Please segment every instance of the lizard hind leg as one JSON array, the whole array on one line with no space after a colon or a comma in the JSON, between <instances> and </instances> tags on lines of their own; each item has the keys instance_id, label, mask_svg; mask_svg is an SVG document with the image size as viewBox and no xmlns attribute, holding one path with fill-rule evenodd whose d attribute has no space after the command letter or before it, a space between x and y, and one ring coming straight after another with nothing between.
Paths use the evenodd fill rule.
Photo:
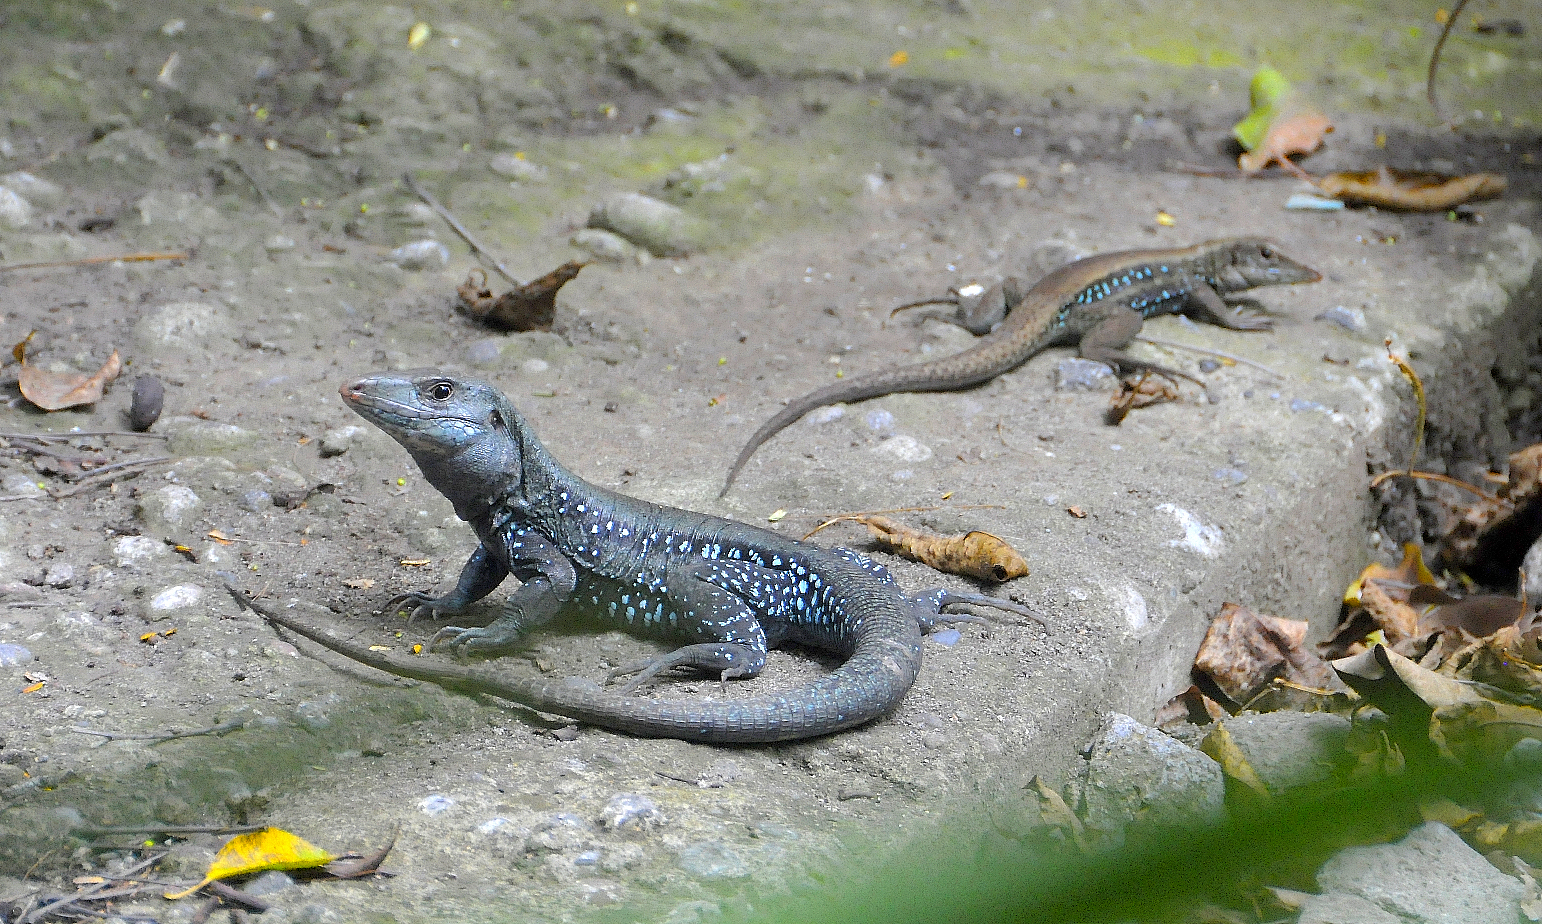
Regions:
<instances>
[{"instance_id":1,"label":"lizard hind leg","mask_svg":"<svg viewBox=\"0 0 1542 924\"><path fill-rule=\"evenodd\" d=\"M721 686L726 689L727 680L754 677L763 669L766 657L764 650L757 651L752 645L724 642L720 643L699 643L685 646L659 657L637 661L611 670L605 681L610 684L622 676L635 675L620 691L622 695L627 695L650 683L660 673L676 668L689 668L717 676Z\"/></svg>"},{"instance_id":2,"label":"lizard hind leg","mask_svg":"<svg viewBox=\"0 0 1542 924\"><path fill-rule=\"evenodd\" d=\"M1020 604L1003 598L977 593L952 591L940 588L906 596L923 630L930 632L943 623L964 622L991 623L989 619L977 615L946 612L948 608L959 605L983 606L1011 613L1025 617L1047 627L1046 621Z\"/></svg>"},{"instance_id":3,"label":"lizard hind leg","mask_svg":"<svg viewBox=\"0 0 1542 924\"><path fill-rule=\"evenodd\" d=\"M1107 314L1102 320L1084 334L1079 345L1079 353L1084 358L1109 365L1118 370L1144 370L1173 379L1182 379L1192 382L1208 393L1208 384L1195 376L1130 355L1123 350L1139 333L1145 321L1139 312L1129 308L1121 308Z\"/></svg>"}]
</instances>

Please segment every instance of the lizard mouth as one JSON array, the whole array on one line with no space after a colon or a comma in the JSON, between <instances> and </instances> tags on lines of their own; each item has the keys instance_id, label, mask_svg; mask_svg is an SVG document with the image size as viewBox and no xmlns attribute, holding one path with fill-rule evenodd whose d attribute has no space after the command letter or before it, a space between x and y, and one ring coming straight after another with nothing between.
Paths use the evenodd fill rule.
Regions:
<instances>
[{"instance_id":1,"label":"lizard mouth","mask_svg":"<svg viewBox=\"0 0 1542 924\"><path fill-rule=\"evenodd\" d=\"M401 424L411 421L439 421L456 420L468 424L477 423L461 415L449 414L441 410L435 410L385 397L369 390L370 378L340 385L339 393L343 400L357 412L367 416L391 420Z\"/></svg>"}]
</instances>

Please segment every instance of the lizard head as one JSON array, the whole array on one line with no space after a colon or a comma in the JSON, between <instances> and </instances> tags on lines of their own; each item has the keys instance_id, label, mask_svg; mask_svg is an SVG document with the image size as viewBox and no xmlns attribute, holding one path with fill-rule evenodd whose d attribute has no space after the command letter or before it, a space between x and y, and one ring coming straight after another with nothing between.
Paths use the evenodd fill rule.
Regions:
<instances>
[{"instance_id":1,"label":"lizard head","mask_svg":"<svg viewBox=\"0 0 1542 924\"><path fill-rule=\"evenodd\" d=\"M1263 238L1244 238L1223 242L1217 275L1231 292L1261 286L1317 282L1322 278L1320 273L1284 254L1279 245L1271 240Z\"/></svg>"},{"instance_id":2,"label":"lizard head","mask_svg":"<svg viewBox=\"0 0 1542 924\"><path fill-rule=\"evenodd\" d=\"M438 370L414 370L397 373L383 373L344 383L339 389L343 400L354 411L389 435L409 451L430 483L460 508L465 501L488 497L494 489L507 491L520 478L524 423L501 392L486 382L453 376Z\"/></svg>"}]
</instances>

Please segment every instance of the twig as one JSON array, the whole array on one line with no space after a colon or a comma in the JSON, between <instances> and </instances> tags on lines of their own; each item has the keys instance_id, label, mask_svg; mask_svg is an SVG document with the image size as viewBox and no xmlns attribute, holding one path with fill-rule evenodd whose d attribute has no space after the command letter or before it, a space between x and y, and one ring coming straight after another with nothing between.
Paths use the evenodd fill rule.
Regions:
<instances>
[{"instance_id":1,"label":"twig","mask_svg":"<svg viewBox=\"0 0 1542 924\"><path fill-rule=\"evenodd\" d=\"M45 268L59 268L117 262L144 262L164 260L187 260L192 255L187 250L177 252L160 252L138 253L92 257L63 261L52 261L16 264L0 265L0 273L12 271Z\"/></svg>"},{"instance_id":2,"label":"twig","mask_svg":"<svg viewBox=\"0 0 1542 924\"><path fill-rule=\"evenodd\" d=\"M259 913L266 912L272 905L253 895L235 888L218 880L214 880L205 885L204 889L227 902L231 902L243 905L250 909Z\"/></svg>"},{"instance_id":3,"label":"twig","mask_svg":"<svg viewBox=\"0 0 1542 924\"><path fill-rule=\"evenodd\" d=\"M72 727L71 730L78 733L102 737L108 740L144 740L156 742L207 735L218 735L244 727L244 720L232 720L227 722L192 731L154 734L120 733L101 731L83 727Z\"/></svg>"},{"instance_id":4,"label":"twig","mask_svg":"<svg viewBox=\"0 0 1542 924\"><path fill-rule=\"evenodd\" d=\"M72 431L64 433L43 432L37 433L12 433L0 432L0 439L25 439L43 441L62 441L82 437L104 437L115 436L145 438L166 440L168 435L161 433L122 431Z\"/></svg>"},{"instance_id":5,"label":"twig","mask_svg":"<svg viewBox=\"0 0 1542 924\"><path fill-rule=\"evenodd\" d=\"M126 825L78 828L73 830L83 835L94 837L143 834L156 835L204 834L234 834L251 833L264 830L268 825L183 825L152 823L141 825ZM125 878L133 873L131 872L117 878Z\"/></svg>"},{"instance_id":6,"label":"twig","mask_svg":"<svg viewBox=\"0 0 1542 924\"><path fill-rule=\"evenodd\" d=\"M147 468L173 461L171 456L139 460L131 460L102 467L83 478L69 489L51 492L51 496L58 499L72 496L94 488L107 481L115 481L117 476L127 474L137 475ZM106 479L98 477L105 474L116 476Z\"/></svg>"},{"instance_id":7,"label":"twig","mask_svg":"<svg viewBox=\"0 0 1542 924\"><path fill-rule=\"evenodd\" d=\"M16 918L17 924L35 924L42 921L44 916L56 910L81 901L102 899L110 896L103 894L115 882L130 878L158 862L167 855L163 853L145 859L126 870L121 876L112 878L96 884L73 895L51 900ZM101 916L86 909L78 909L82 913ZM141 887L136 887L134 891L139 891Z\"/></svg>"},{"instance_id":8,"label":"twig","mask_svg":"<svg viewBox=\"0 0 1542 924\"><path fill-rule=\"evenodd\" d=\"M488 249L481 244L464 225L460 222L428 192L416 183L410 172L403 174L403 181L410 190L421 199L443 219L470 247L473 251L492 263L494 269L514 286L522 285Z\"/></svg>"},{"instance_id":9,"label":"twig","mask_svg":"<svg viewBox=\"0 0 1542 924\"><path fill-rule=\"evenodd\" d=\"M1443 474L1413 470L1390 470L1379 473L1371 480L1370 487L1374 488L1393 478L1400 477L1437 481L1459 488L1475 495L1490 503L1505 509L1513 509L1513 505L1508 501L1475 486Z\"/></svg>"},{"instance_id":10,"label":"twig","mask_svg":"<svg viewBox=\"0 0 1542 924\"><path fill-rule=\"evenodd\" d=\"M1253 367L1278 378L1286 378L1281 373L1253 360L1219 351L1149 337L1142 335L1135 339L1149 344L1174 349L1185 350L1219 358L1242 365Z\"/></svg>"},{"instance_id":11,"label":"twig","mask_svg":"<svg viewBox=\"0 0 1542 924\"><path fill-rule=\"evenodd\" d=\"M1436 77L1438 65L1443 48L1460 14L1469 0L1458 0L1446 19L1439 37L1432 52L1427 72L1426 89L1427 98L1435 113L1449 127L1454 128L1454 124L1443 112L1439 103L1436 90Z\"/></svg>"}]
</instances>

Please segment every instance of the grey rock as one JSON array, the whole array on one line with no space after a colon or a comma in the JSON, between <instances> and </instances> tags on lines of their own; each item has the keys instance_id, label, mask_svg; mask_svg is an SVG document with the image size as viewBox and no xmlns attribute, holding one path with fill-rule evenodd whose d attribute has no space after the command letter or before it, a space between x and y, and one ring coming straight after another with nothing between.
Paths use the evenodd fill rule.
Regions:
<instances>
[{"instance_id":1,"label":"grey rock","mask_svg":"<svg viewBox=\"0 0 1542 924\"><path fill-rule=\"evenodd\" d=\"M386 259L406 270L415 271L446 266L450 258L449 249L442 243L428 238L407 244L392 250Z\"/></svg>"},{"instance_id":2,"label":"grey rock","mask_svg":"<svg viewBox=\"0 0 1542 924\"><path fill-rule=\"evenodd\" d=\"M271 495L266 491L258 489L252 489L243 493L237 502L240 507L253 513L262 512L269 509L274 505Z\"/></svg>"},{"instance_id":3,"label":"grey rock","mask_svg":"<svg viewBox=\"0 0 1542 924\"><path fill-rule=\"evenodd\" d=\"M140 497L136 505L136 515L145 526L147 532L160 535L166 535L184 530L192 524L203 508L203 502L193 490L181 485L166 485Z\"/></svg>"},{"instance_id":4,"label":"grey rock","mask_svg":"<svg viewBox=\"0 0 1542 924\"><path fill-rule=\"evenodd\" d=\"M131 569L145 568L167 559L172 553L164 542L147 536L128 536L120 538L113 543L111 550L114 563L120 568Z\"/></svg>"},{"instance_id":5,"label":"grey rock","mask_svg":"<svg viewBox=\"0 0 1542 924\"><path fill-rule=\"evenodd\" d=\"M1336 324L1352 332L1359 332L1365 330L1367 323L1363 309L1351 308L1340 305L1328 309L1315 316L1314 320Z\"/></svg>"},{"instance_id":6,"label":"grey rock","mask_svg":"<svg viewBox=\"0 0 1542 924\"><path fill-rule=\"evenodd\" d=\"M146 618L151 621L184 617L190 613L202 611L207 595L205 588L195 584L179 584L164 588L151 597L146 606Z\"/></svg>"},{"instance_id":7,"label":"grey rock","mask_svg":"<svg viewBox=\"0 0 1542 924\"><path fill-rule=\"evenodd\" d=\"M322 457L332 457L344 454L356 443L358 439L366 431L363 427L356 425L348 425L328 431L320 438L319 451Z\"/></svg>"},{"instance_id":8,"label":"grey rock","mask_svg":"<svg viewBox=\"0 0 1542 924\"><path fill-rule=\"evenodd\" d=\"M64 203L66 195L65 190L59 185L48 180L40 178L26 171L16 171L0 176L0 183L34 205L41 208L52 208Z\"/></svg>"},{"instance_id":9,"label":"grey rock","mask_svg":"<svg viewBox=\"0 0 1542 924\"><path fill-rule=\"evenodd\" d=\"M707 224L671 204L637 193L625 193L609 199L592 210L587 223L588 227L611 231L656 256L663 257L684 256L703 247L710 233Z\"/></svg>"},{"instance_id":10,"label":"grey rock","mask_svg":"<svg viewBox=\"0 0 1542 924\"><path fill-rule=\"evenodd\" d=\"M544 180L547 175L547 169L516 155L504 152L493 156L489 163L489 168L495 173L513 180L530 182Z\"/></svg>"},{"instance_id":11,"label":"grey rock","mask_svg":"<svg viewBox=\"0 0 1542 924\"><path fill-rule=\"evenodd\" d=\"M142 165L159 165L165 163L168 157L167 148L158 136L142 128L125 128L111 132L86 148L86 159L93 163L105 161L122 166L133 164Z\"/></svg>"},{"instance_id":12,"label":"grey rock","mask_svg":"<svg viewBox=\"0 0 1542 924\"><path fill-rule=\"evenodd\" d=\"M1522 568L1525 575L1525 582L1523 590L1528 599L1536 599L1542 596L1542 539L1538 539L1528 550L1523 560ZM11 482L7 481L8 487Z\"/></svg>"},{"instance_id":13,"label":"grey rock","mask_svg":"<svg viewBox=\"0 0 1542 924\"><path fill-rule=\"evenodd\" d=\"M0 226L16 230L24 228L32 221L33 207L26 199L12 189L6 186L0 186Z\"/></svg>"},{"instance_id":14,"label":"grey rock","mask_svg":"<svg viewBox=\"0 0 1542 924\"><path fill-rule=\"evenodd\" d=\"M721 841L709 841L692 845L681 850L679 854L679 863L684 870L696 878L714 880L746 878L751 874L750 866L740 854Z\"/></svg>"},{"instance_id":15,"label":"grey rock","mask_svg":"<svg viewBox=\"0 0 1542 924\"><path fill-rule=\"evenodd\" d=\"M244 883L241 887L243 891L256 896L270 896L289 891L297 887L296 881L284 872L273 870L269 870Z\"/></svg>"},{"instance_id":16,"label":"grey rock","mask_svg":"<svg viewBox=\"0 0 1542 924\"><path fill-rule=\"evenodd\" d=\"M591 847L594 833L591 824L573 813L559 812L543 816L533 824L527 847L533 852L564 853L578 853Z\"/></svg>"},{"instance_id":17,"label":"grey rock","mask_svg":"<svg viewBox=\"0 0 1542 924\"><path fill-rule=\"evenodd\" d=\"M0 482L0 487L6 495L18 495L28 497L41 497L47 492L39 484L37 478L21 474L8 474Z\"/></svg>"},{"instance_id":18,"label":"grey rock","mask_svg":"<svg viewBox=\"0 0 1542 924\"><path fill-rule=\"evenodd\" d=\"M154 355L164 349L183 350L201 350L213 340L229 336L231 332L230 324L222 309L211 304L196 302L178 302L159 306L134 325L134 336L141 349Z\"/></svg>"},{"instance_id":19,"label":"grey rock","mask_svg":"<svg viewBox=\"0 0 1542 924\"><path fill-rule=\"evenodd\" d=\"M982 176L978 182L981 187L1000 190L1027 189L1030 185L1024 175L1007 171L992 171Z\"/></svg>"},{"instance_id":20,"label":"grey rock","mask_svg":"<svg viewBox=\"0 0 1542 924\"><path fill-rule=\"evenodd\" d=\"M1219 820L1224 811L1225 784L1223 772L1216 762L1203 753L1119 713L1109 713L1091 748L1085 782L1086 821L1090 827L1115 836L1134 820L1161 825L1187 826Z\"/></svg>"},{"instance_id":21,"label":"grey rock","mask_svg":"<svg viewBox=\"0 0 1542 924\"><path fill-rule=\"evenodd\" d=\"M59 588L67 588L72 584L75 578L75 569L70 563L59 562L50 565L44 572L44 583L50 587Z\"/></svg>"},{"instance_id":22,"label":"grey rock","mask_svg":"<svg viewBox=\"0 0 1542 924\"><path fill-rule=\"evenodd\" d=\"M652 800L646 796L638 793L617 793L609 799L603 813L604 824L612 830L630 827L649 829L664 822L663 814Z\"/></svg>"},{"instance_id":23,"label":"grey rock","mask_svg":"<svg viewBox=\"0 0 1542 924\"><path fill-rule=\"evenodd\" d=\"M1520 918L1519 904L1526 890L1520 881L1498 871L1447 826L1433 821L1420 826L1396 843L1346 849L1329 860L1317 873L1318 887L1326 894L1337 893L1359 897L1409 924L1515 924Z\"/></svg>"},{"instance_id":24,"label":"grey rock","mask_svg":"<svg viewBox=\"0 0 1542 924\"><path fill-rule=\"evenodd\" d=\"M30 650L20 645L7 643L0 643L0 667L15 667L24 666L31 663L34 657Z\"/></svg>"},{"instance_id":25,"label":"grey rock","mask_svg":"<svg viewBox=\"0 0 1542 924\"><path fill-rule=\"evenodd\" d=\"M484 369L495 368L500 364L501 354L501 339L490 337L476 340L467 348L466 359L472 366Z\"/></svg>"},{"instance_id":26,"label":"grey rock","mask_svg":"<svg viewBox=\"0 0 1542 924\"><path fill-rule=\"evenodd\" d=\"M434 816L444 813L454 806L456 800L441 794L432 794L420 800L419 808L425 815Z\"/></svg>"},{"instance_id":27,"label":"grey rock","mask_svg":"<svg viewBox=\"0 0 1542 924\"><path fill-rule=\"evenodd\" d=\"M1280 793L1292 788L1328 780L1345 756L1344 744L1352 726L1348 718L1334 714L1279 711L1264 714L1236 716L1222 723L1246 759L1271 793Z\"/></svg>"},{"instance_id":28,"label":"grey rock","mask_svg":"<svg viewBox=\"0 0 1542 924\"><path fill-rule=\"evenodd\" d=\"M1076 357L1061 359L1057 366L1056 390L1114 390L1117 386L1117 378L1111 368L1103 363Z\"/></svg>"},{"instance_id":29,"label":"grey rock","mask_svg":"<svg viewBox=\"0 0 1542 924\"><path fill-rule=\"evenodd\" d=\"M168 448L172 454L180 456L202 456L230 454L242 452L258 442L258 434L232 424L201 422L195 425L182 427L171 434L168 440Z\"/></svg>"},{"instance_id":30,"label":"grey rock","mask_svg":"<svg viewBox=\"0 0 1542 924\"><path fill-rule=\"evenodd\" d=\"M594 259L607 262L630 262L638 259L645 251L619 235L610 231L596 228L584 228L574 233L569 241L573 246L585 251Z\"/></svg>"},{"instance_id":31,"label":"grey rock","mask_svg":"<svg viewBox=\"0 0 1542 924\"><path fill-rule=\"evenodd\" d=\"M1302 906L1297 924L1406 924L1403 919L1358 896L1336 893L1324 895L1315 895L1308 898Z\"/></svg>"}]
</instances>

